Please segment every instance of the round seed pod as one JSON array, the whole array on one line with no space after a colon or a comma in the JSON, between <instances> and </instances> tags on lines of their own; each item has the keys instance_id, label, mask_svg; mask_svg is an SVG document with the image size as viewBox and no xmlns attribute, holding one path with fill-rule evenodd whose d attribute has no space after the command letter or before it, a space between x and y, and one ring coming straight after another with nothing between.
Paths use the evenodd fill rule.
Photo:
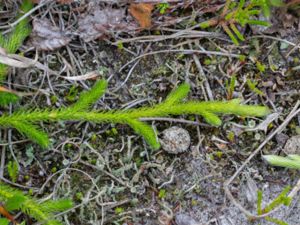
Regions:
<instances>
[{"instance_id":1,"label":"round seed pod","mask_svg":"<svg viewBox=\"0 0 300 225\"><path fill-rule=\"evenodd\" d=\"M172 154L176 154L181 153L187 151L189 147L191 142L189 133L185 129L175 126L172 127L167 129L163 131L163 136L161 140L160 141L162 148L167 152Z\"/></svg>"}]
</instances>

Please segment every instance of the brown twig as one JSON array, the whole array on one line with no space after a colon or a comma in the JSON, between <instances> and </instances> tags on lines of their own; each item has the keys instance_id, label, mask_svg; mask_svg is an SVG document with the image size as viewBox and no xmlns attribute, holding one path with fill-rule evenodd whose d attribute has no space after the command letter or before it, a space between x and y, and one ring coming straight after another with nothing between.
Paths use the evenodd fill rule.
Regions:
<instances>
[{"instance_id":1,"label":"brown twig","mask_svg":"<svg viewBox=\"0 0 300 225\"><path fill-rule=\"evenodd\" d=\"M2 204L0 204L0 214L13 223L13 224L17 224L15 220L14 221L14 216L13 216L4 208Z\"/></svg>"}]
</instances>

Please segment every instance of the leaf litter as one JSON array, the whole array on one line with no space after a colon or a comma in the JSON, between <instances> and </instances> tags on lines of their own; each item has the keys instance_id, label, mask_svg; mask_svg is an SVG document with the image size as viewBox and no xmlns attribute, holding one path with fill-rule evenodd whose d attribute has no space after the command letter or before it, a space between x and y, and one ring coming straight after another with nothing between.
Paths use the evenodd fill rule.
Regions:
<instances>
[{"instance_id":1,"label":"leaf litter","mask_svg":"<svg viewBox=\"0 0 300 225\"><path fill-rule=\"evenodd\" d=\"M140 3L136 4L132 3L129 8L129 11L132 16L137 20L139 24L142 29L150 28L151 26L151 15L153 8L154 10L154 6L153 4L145 3Z\"/></svg>"},{"instance_id":2,"label":"leaf litter","mask_svg":"<svg viewBox=\"0 0 300 225\"><path fill-rule=\"evenodd\" d=\"M29 44L36 48L36 49L43 50L48 50L52 51L59 48L67 45L71 40L71 39L66 33L66 32L53 25L52 24L48 19L37 19L33 21L33 28L32 32L30 36Z\"/></svg>"},{"instance_id":3,"label":"leaf litter","mask_svg":"<svg viewBox=\"0 0 300 225\"><path fill-rule=\"evenodd\" d=\"M102 7L99 5L94 3L89 5L89 7L86 13L80 15L78 23L78 32L80 37L86 42L98 39L103 39L114 36L118 36L119 33L128 32L134 32L138 27L137 23L135 22L131 16L126 15L126 8L113 8L108 6L106 7Z\"/></svg>"}]
</instances>

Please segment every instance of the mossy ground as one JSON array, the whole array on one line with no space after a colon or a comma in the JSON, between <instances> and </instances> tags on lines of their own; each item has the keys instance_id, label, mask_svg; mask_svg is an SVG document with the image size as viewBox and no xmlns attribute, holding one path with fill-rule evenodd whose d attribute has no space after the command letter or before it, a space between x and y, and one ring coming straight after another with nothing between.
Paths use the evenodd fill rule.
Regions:
<instances>
[{"instance_id":1,"label":"mossy ground","mask_svg":"<svg viewBox=\"0 0 300 225\"><path fill-rule=\"evenodd\" d=\"M5 152L5 162L13 160L13 152L21 165L17 183L29 187L39 196L67 197L73 199L77 206L73 211L66 214L62 219L72 224L158 224L158 219L170 209L173 214L185 213L204 224L252 224L226 199L223 189L223 184L265 138L271 132L281 124L300 96L299 70L291 69L299 65L299 50L295 50L288 55L294 46L286 46L281 42L265 37L254 38L251 30L246 30L245 35L248 39L237 47L227 41L209 38L195 39L174 39L147 43L131 42L123 45L125 49L120 49L104 41L98 41L87 44L75 38L68 47L53 51L40 53L39 61L54 70L61 72L59 77L49 75L34 68L26 69L15 69L10 72L6 85L10 84L12 88L21 92L32 92L33 94L22 98L21 102L13 106L13 110L22 107L62 107L72 104L77 98L80 91L92 86L94 80L84 80L76 82L68 81L62 77L84 74L93 70L102 71L99 78L110 80L107 95L96 104L95 108L113 109L130 108L146 105L153 105L163 100L174 87L185 81L190 82L192 89L188 99L208 100L212 97L216 100L225 100L229 97L226 84L235 73L237 80L232 96L244 98L249 104L264 104L281 113L277 120L269 125L267 131L245 131L244 125L259 124L262 120L255 118L239 118L231 116L223 116L225 123L219 128L156 120L151 123L160 132L174 125L180 126L189 131L193 144L188 152L178 155L169 155L161 150L154 152L128 126L109 124L98 125L86 123L74 123L42 124L43 128L51 135L51 147L45 150L25 139L14 130L1 130L1 143ZM248 183L254 181L259 189L264 189L264 202L269 202L287 185L293 185L299 177L299 172L269 167L261 159L259 154L246 168L233 185L232 192L248 210L255 210L256 203L251 196L255 195L255 188L249 187ZM205 49L209 51L221 51L249 56L244 62L236 58L202 54L195 55L202 65L204 74L200 73L193 55L168 53L170 46L177 49ZM291 225L295 225L300 221L299 194L289 208L278 210L276 217L285 220ZM54 4L50 10L42 7L41 12L59 21L59 10L72 13L69 7ZM263 148L263 153L278 153L283 146L278 137L274 138ZM299 125L299 116L294 118L282 133L290 136L296 135ZM147 56L121 70L122 66L140 54L165 49L166 53ZM260 96L250 90L246 82L247 78L258 83L257 88L266 95ZM201 118L186 116L181 119L203 122ZM25 52L25 57L34 58L35 51ZM298 32L293 32L292 36L296 39L300 37ZM257 62L265 66L264 71L258 66ZM144 32L139 35L147 35L151 33ZM264 221L258 221L262 224L269 224ZM21 51L27 48L25 44ZM8 178L6 169L4 175Z\"/></svg>"}]
</instances>

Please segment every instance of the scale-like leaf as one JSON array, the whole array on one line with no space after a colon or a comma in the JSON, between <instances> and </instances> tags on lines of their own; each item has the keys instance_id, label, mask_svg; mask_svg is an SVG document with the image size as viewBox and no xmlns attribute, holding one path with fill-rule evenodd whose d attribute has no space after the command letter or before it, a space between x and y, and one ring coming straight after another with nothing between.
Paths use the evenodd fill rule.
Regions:
<instances>
[{"instance_id":1,"label":"scale-like leaf","mask_svg":"<svg viewBox=\"0 0 300 225\"><path fill-rule=\"evenodd\" d=\"M15 103L19 100L19 96L16 95L16 94L9 92L0 91L0 106L6 106L11 103ZM1 67L2 63L0 66L0 75L1 73Z\"/></svg>"},{"instance_id":2,"label":"scale-like leaf","mask_svg":"<svg viewBox=\"0 0 300 225\"><path fill-rule=\"evenodd\" d=\"M0 218L0 225L9 225L9 221L10 222L8 219L4 218Z\"/></svg>"},{"instance_id":3,"label":"scale-like leaf","mask_svg":"<svg viewBox=\"0 0 300 225\"><path fill-rule=\"evenodd\" d=\"M58 212L64 211L71 208L73 205L72 201L69 199L61 199L57 200L52 200L42 203L40 206L43 210L49 213Z\"/></svg>"},{"instance_id":4,"label":"scale-like leaf","mask_svg":"<svg viewBox=\"0 0 300 225\"><path fill-rule=\"evenodd\" d=\"M86 110L93 104L105 93L107 86L107 82L104 80L99 80L91 89L91 90L84 92L80 95L79 99L71 108L72 110L77 111L82 110L80 111Z\"/></svg>"},{"instance_id":5,"label":"scale-like leaf","mask_svg":"<svg viewBox=\"0 0 300 225\"><path fill-rule=\"evenodd\" d=\"M234 24L231 23L230 26L231 29L241 41L245 41L245 38L243 36Z\"/></svg>"},{"instance_id":6,"label":"scale-like leaf","mask_svg":"<svg viewBox=\"0 0 300 225\"><path fill-rule=\"evenodd\" d=\"M25 195L20 194L16 194L18 195L15 195L7 200L5 204L5 209L9 211L16 210L16 209L20 209L23 203L24 203L26 199L27 198L23 196Z\"/></svg>"},{"instance_id":7,"label":"scale-like leaf","mask_svg":"<svg viewBox=\"0 0 300 225\"><path fill-rule=\"evenodd\" d=\"M172 104L180 102L181 100L187 96L190 90L190 85L188 83L184 83L179 86L169 94L164 103L168 105L172 105Z\"/></svg>"},{"instance_id":8,"label":"scale-like leaf","mask_svg":"<svg viewBox=\"0 0 300 225\"><path fill-rule=\"evenodd\" d=\"M205 111L202 113L201 114L204 118L206 122L212 125L216 126L220 126L222 122L220 118L215 114L207 111Z\"/></svg>"},{"instance_id":9,"label":"scale-like leaf","mask_svg":"<svg viewBox=\"0 0 300 225\"><path fill-rule=\"evenodd\" d=\"M49 140L48 136L45 132L38 130L38 128L34 125L28 123L24 121L10 121L11 124L22 134L38 144L43 147L47 147L49 144Z\"/></svg>"},{"instance_id":10,"label":"scale-like leaf","mask_svg":"<svg viewBox=\"0 0 300 225\"><path fill-rule=\"evenodd\" d=\"M147 124L137 120L129 120L131 119L127 120L127 121L129 125L136 133L142 135L146 141L152 148L156 150L160 148L160 145L157 139L156 133L154 131L151 126L147 125Z\"/></svg>"},{"instance_id":11,"label":"scale-like leaf","mask_svg":"<svg viewBox=\"0 0 300 225\"><path fill-rule=\"evenodd\" d=\"M8 53L14 53L19 49L23 42L29 34L30 34L31 30L29 26L29 18L25 18L19 22L12 31L6 38L2 35L0 35L0 46L5 49ZM31 0L23 0L22 4L20 7L20 11L18 15L18 19L19 18L30 10L33 6ZM7 73L8 69L7 65L1 64L0 65L0 81L4 79Z\"/></svg>"}]
</instances>

